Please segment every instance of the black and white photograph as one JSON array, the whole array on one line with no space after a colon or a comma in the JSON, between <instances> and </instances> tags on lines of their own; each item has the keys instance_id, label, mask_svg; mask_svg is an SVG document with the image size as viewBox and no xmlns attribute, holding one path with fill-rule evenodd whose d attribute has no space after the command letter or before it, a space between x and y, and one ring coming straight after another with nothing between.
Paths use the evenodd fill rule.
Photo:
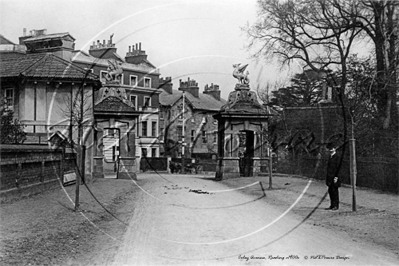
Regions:
<instances>
[{"instance_id":1,"label":"black and white photograph","mask_svg":"<svg viewBox=\"0 0 399 266\"><path fill-rule=\"evenodd\" d=\"M306 266L399 265L399 0L16 0L0 0L0 109L1 113L0 180L0 264L6 266L44 265L75 266L244 266L251 265Z\"/></svg>"}]
</instances>

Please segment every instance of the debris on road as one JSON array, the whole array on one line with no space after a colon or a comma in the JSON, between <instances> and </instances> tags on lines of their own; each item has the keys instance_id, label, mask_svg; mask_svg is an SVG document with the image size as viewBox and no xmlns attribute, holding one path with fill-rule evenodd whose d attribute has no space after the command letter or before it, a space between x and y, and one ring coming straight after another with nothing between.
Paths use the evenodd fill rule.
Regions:
<instances>
[{"instance_id":1,"label":"debris on road","mask_svg":"<svg viewBox=\"0 0 399 266\"><path fill-rule=\"evenodd\" d=\"M190 189L189 192L193 192L199 194L211 194L209 192L203 191L200 189L194 190Z\"/></svg>"}]
</instances>

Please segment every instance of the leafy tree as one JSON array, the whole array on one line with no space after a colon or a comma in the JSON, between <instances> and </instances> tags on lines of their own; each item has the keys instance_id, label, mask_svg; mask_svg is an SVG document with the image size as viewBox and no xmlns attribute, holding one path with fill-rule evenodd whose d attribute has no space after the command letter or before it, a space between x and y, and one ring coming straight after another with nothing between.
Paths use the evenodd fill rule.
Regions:
<instances>
[{"instance_id":1,"label":"leafy tree","mask_svg":"<svg viewBox=\"0 0 399 266\"><path fill-rule=\"evenodd\" d=\"M25 125L21 123L18 119L14 119L14 111L9 109L4 99L0 99L1 103L0 111L1 119L1 130L0 128L1 136L1 144L19 144L23 143L26 138L26 134L24 130Z\"/></svg>"},{"instance_id":2,"label":"leafy tree","mask_svg":"<svg viewBox=\"0 0 399 266\"><path fill-rule=\"evenodd\" d=\"M287 107L300 106L309 106L317 104L321 100L323 81L322 77L317 73L311 70L308 70L296 75L291 79L291 85L271 92L272 96L270 100L270 105L274 105Z\"/></svg>"}]
</instances>

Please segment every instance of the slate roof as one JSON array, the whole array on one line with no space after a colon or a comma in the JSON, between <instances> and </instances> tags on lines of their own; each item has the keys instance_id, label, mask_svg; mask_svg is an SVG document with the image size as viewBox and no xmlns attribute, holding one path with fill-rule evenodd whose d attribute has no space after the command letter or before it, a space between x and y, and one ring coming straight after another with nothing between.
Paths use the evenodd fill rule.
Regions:
<instances>
[{"instance_id":1,"label":"slate roof","mask_svg":"<svg viewBox=\"0 0 399 266\"><path fill-rule=\"evenodd\" d=\"M155 75L159 75L159 70L147 60L145 62L138 64L133 64L125 62L121 56L115 53L113 54L118 57L121 61L122 63L121 65L122 69L127 70L135 71L148 72ZM87 53L80 51L74 51L72 58L72 61L91 65L97 65L108 66L108 59L98 58L92 56L87 54Z\"/></svg>"},{"instance_id":2,"label":"slate roof","mask_svg":"<svg viewBox=\"0 0 399 266\"><path fill-rule=\"evenodd\" d=\"M206 110L219 111L222 106L226 103L226 100L222 99L220 101L216 100L213 96L206 94L200 93L198 98L194 96L191 93L187 92L185 94L186 98L192 105L194 109ZM171 106L177 102L182 96L182 91L176 90L172 90L173 92L171 95L162 89L161 88L162 92L159 96L159 101L161 105L167 106Z\"/></svg>"},{"instance_id":3,"label":"slate roof","mask_svg":"<svg viewBox=\"0 0 399 266\"><path fill-rule=\"evenodd\" d=\"M38 54L26 54L28 55L12 58L0 58L0 78L9 77L16 77L21 76L39 78L50 78L73 79L84 79L86 74L86 70L51 53L42 53ZM86 80L99 80L99 78L96 74L89 73L86 78Z\"/></svg>"}]
</instances>

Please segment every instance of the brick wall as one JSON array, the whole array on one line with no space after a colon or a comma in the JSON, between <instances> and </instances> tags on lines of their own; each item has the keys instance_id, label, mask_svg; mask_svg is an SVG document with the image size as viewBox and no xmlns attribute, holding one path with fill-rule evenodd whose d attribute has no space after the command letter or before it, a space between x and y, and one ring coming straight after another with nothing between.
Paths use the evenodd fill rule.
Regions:
<instances>
[{"instance_id":1,"label":"brick wall","mask_svg":"<svg viewBox=\"0 0 399 266\"><path fill-rule=\"evenodd\" d=\"M340 108L335 106L323 106L321 107L296 107L286 108L284 114L284 123L280 124L276 131L276 135L274 139L274 148L278 154L277 171L281 173L294 174L306 176L312 178L324 180L326 175L327 160L321 155L326 155L326 148L329 143L338 147L344 143L343 132L343 122ZM365 187L398 193L398 161L394 158L385 158L363 157L357 156L357 186ZM350 184L349 161L349 146L347 145L345 149L344 158L340 173L344 184ZM323 157L318 159L318 155Z\"/></svg>"},{"instance_id":2,"label":"brick wall","mask_svg":"<svg viewBox=\"0 0 399 266\"><path fill-rule=\"evenodd\" d=\"M0 188L1 193L14 190L20 191L28 187L45 185L54 181L55 185L59 185L59 180L62 180L62 167L64 171L73 171L75 155L67 148L64 159L61 150L51 150L48 146L40 145L2 145L1 149Z\"/></svg>"}]
</instances>

